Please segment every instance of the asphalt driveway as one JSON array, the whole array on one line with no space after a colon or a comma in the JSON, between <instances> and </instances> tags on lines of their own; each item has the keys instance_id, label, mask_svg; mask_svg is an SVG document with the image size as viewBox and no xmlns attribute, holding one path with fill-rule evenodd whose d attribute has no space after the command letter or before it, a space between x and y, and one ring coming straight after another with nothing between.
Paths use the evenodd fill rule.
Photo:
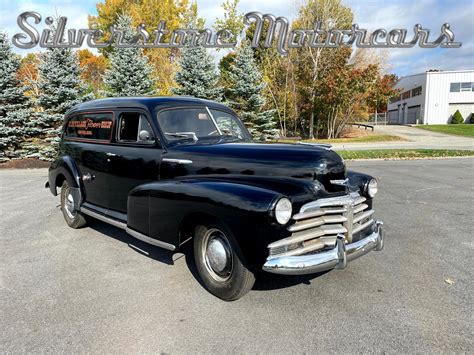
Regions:
<instances>
[{"instance_id":1,"label":"asphalt driveway","mask_svg":"<svg viewBox=\"0 0 474 355\"><path fill-rule=\"evenodd\" d=\"M304 277L286 277L268 274L261 277L252 291L239 301L225 303L206 292L196 279L190 251L174 254L135 240L122 231L99 222L78 231L67 227L57 206L59 201L43 188L47 170L0 170L0 352L133 353L139 352L184 353L214 353L249 352L254 353L353 352L473 352L473 249L474 159L450 159L450 160L380 161L350 163L348 167L375 175L379 179L381 187L375 206L377 217L385 221L386 239L384 251L371 253L349 264L346 270Z\"/></svg>"}]
</instances>

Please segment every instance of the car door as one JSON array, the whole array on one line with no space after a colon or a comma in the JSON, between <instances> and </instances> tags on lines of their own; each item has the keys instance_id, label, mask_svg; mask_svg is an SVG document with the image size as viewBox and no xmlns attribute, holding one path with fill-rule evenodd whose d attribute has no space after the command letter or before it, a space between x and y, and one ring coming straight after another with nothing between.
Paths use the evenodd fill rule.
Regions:
<instances>
[{"instance_id":1,"label":"car door","mask_svg":"<svg viewBox=\"0 0 474 355\"><path fill-rule=\"evenodd\" d=\"M117 112L116 111L117 123L114 145L114 155L109 158L109 209L123 213L127 213L127 207L128 193L137 186L145 183L155 181L159 179L159 170L162 152L162 148L152 127L150 118L146 112L142 111L126 110Z\"/></svg>"},{"instance_id":2,"label":"car door","mask_svg":"<svg viewBox=\"0 0 474 355\"><path fill-rule=\"evenodd\" d=\"M67 154L73 158L78 166L84 184L85 194L85 201L100 207L106 208L108 204L108 159L110 154L114 117L113 112L109 111L97 111L93 112L86 112L75 114L68 119L64 133L64 137Z\"/></svg>"}]
</instances>

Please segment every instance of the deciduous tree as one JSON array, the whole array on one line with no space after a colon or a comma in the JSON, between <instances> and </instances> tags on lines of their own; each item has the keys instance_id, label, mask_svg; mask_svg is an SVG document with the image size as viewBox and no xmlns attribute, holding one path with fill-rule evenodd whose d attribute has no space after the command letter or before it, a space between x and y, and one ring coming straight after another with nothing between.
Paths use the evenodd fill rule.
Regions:
<instances>
[{"instance_id":1,"label":"deciduous tree","mask_svg":"<svg viewBox=\"0 0 474 355\"><path fill-rule=\"evenodd\" d=\"M96 4L97 16L89 16L89 24L90 28L96 28L108 33L111 26L115 24L119 16L125 14L131 16L132 20L132 25L135 29L139 24L145 24L147 29L150 33L156 28L161 20L166 21L166 28L170 31L185 27L190 14L197 11L197 7L196 2L191 2L187 0L176 1L170 0L161 1L153 0L105 0ZM145 49L144 54L146 55L153 70L154 89L162 95L170 95L172 88L176 86L174 82L175 73L177 69L176 60L179 55L179 51L175 48L172 49L164 48L158 49ZM107 58L112 49L110 48L105 48L100 50ZM162 42L169 41L170 37L167 35L162 37Z\"/></svg>"},{"instance_id":2,"label":"deciduous tree","mask_svg":"<svg viewBox=\"0 0 474 355\"><path fill-rule=\"evenodd\" d=\"M103 89L103 76L105 72L107 66L107 62L106 58L102 54L94 55L91 51L87 49L83 49L78 51L79 64L81 68L81 79L87 84L90 91L94 92L94 96L98 96L100 91Z\"/></svg>"}]
</instances>

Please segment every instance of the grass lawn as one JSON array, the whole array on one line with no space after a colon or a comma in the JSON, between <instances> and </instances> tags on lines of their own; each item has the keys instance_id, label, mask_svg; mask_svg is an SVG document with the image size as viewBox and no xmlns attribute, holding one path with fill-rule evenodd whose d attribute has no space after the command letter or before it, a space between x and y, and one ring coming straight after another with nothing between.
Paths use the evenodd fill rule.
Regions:
<instances>
[{"instance_id":1,"label":"grass lawn","mask_svg":"<svg viewBox=\"0 0 474 355\"><path fill-rule=\"evenodd\" d=\"M391 135L381 135L371 134L365 136L349 138L324 139L314 139L316 140L305 139L301 140L304 142L313 143L324 143L322 144L329 143L327 144L336 143L361 143L395 141L400 141L405 139L400 137ZM294 143L297 141L289 140L282 139L275 142L282 143Z\"/></svg>"},{"instance_id":2,"label":"grass lawn","mask_svg":"<svg viewBox=\"0 0 474 355\"><path fill-rule=\"evenodd\" d=\"M474 137L474 124L448 124L444 125L419 125L414 127L418 128L428 130L436 132L454 135L469 137Z\"/></svg>"},{"instance_id":3,"label":"grass lawn","mask_svg":"<svg viewBox=\"0 0 474 355\"><path fill-rule=\"evenodd\" d=\"M384 149L380 150L345 150L335 151L346 160L365 159L400 159L419 158L442 157L472 156L474 156L474 151L462 150L448 150L426 149Z\"/></svg>"}]
</instances>

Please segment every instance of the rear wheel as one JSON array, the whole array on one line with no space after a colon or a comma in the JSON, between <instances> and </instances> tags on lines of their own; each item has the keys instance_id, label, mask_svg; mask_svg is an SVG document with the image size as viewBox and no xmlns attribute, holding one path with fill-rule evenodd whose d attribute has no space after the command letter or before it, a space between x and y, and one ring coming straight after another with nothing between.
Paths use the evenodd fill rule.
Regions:
<instances>
[{"instance_id":1,"label":"rear wheel","mask_svg":"<svg viewBox=\"0 0 474 355\"><path fill-rule=\"evenodd\" d=\"M236 251L237 247L229 231L219 223L210 222L199 226L195 229L194 242L194 253L197 270L205 286L212 294L226 301L231 301L239 299L249 291L253 286L255 282L255 275L246 267Z\"/></svg>"},{"instance_id":2,"label":"rear wheel","mask_svg":"<svg viewBox=\"0 0 474 355\"><path fill-rule=\"evenodd\" d=\"M61 192L60 196L61 202L61 208L64 218L69 226L75 229L83 227L87 225L87 221L85 216L81 212L77 210L76 206L77 206L79 201L75 201L76 197L67 181L64 181L61 187Z\"/></svg>"}]
</instances>

